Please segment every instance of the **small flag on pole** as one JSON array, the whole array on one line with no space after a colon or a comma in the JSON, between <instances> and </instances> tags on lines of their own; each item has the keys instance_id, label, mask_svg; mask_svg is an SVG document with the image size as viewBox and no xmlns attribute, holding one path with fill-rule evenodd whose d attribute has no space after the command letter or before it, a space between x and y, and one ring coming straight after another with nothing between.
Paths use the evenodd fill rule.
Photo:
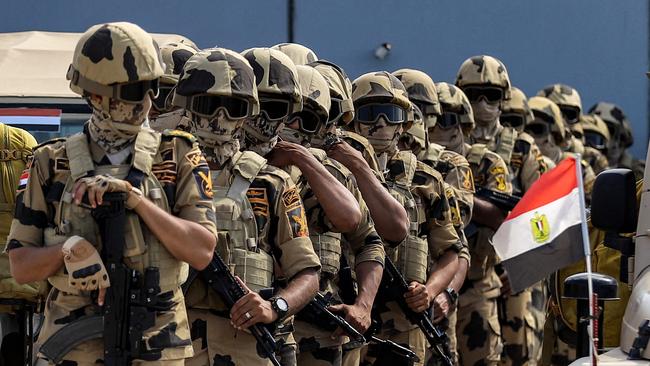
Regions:
<instances>
[{"instance_id":1,"label":"small flag on pole","mask_svg":"<svg viewBox=\"0 0 650 366\"><path fill-rule=\"evenodd\" d=\"M570 157L562 161L552 170L542 175L538 181L534 183L506 218L493 237L493 244L508 274L513 294L532 285L558 270L576 262L585 257L583 245L583 216L580 199L582 192L577 174L576 158Z\"/></svg>"}]
</instances>

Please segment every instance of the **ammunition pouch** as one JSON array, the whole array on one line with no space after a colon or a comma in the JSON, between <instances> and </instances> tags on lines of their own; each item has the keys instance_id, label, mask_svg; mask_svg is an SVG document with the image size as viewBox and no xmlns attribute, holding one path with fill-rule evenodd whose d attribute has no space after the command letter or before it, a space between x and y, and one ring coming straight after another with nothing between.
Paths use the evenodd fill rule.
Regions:
<instances>
[{"instance_id":1,"label":"ammunition pouch","mask_svg":"<svg viewBox=\"0 0 650 366\"><path fill-rule=\"evenodd\" d=\"M341 249L341 233L327 232L322 234L314 234L310 235L314 250L319 257L321 262L321 278L332 279L336 277L340 269L341 265L340 260L342 252Z\"/></svg>"}]
</instances>

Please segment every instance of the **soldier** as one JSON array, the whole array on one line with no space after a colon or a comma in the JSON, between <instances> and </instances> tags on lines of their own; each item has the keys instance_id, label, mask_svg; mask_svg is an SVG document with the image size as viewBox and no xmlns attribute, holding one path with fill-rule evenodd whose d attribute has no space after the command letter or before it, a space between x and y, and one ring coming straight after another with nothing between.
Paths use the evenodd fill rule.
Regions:
<instances>
[{"instance_id":1,"label":"soldier","mask_svg":"<svg viewBox=\"0 0 650 366\"><path fill-rule=\"evenodd\" d=\"M571 132L576 131L579 135L581 126L579 122L582 111L581 99L577 90L567 85L558 83L550 85L537 92L537 96L542 96L547 98L554 102L560 109L566 131L566 137L561 147L565 151L583 154L584 150L584 146L582 140L575 137Z\"/></svg>"},{"instance_id":2,"label":"soldier","mask_svg":"<svg viewBox=\"0 0 650 366\"><path fill-rule=\"evenodd\" d=\"M254 70L244 57L230 50L216 48L201 51L191 57L185 65L173 98L174 105L185 108L191 116L190 129L197 137L206 157L211 173L206 184L212 184L217 217L223 228L218 234L222 244L217 251L238 277L247 293L228 311L221 298L198 277L190 286L186 296L192 325L193 342L196 355L187 365L240 364L271 364L257 355L255 338L247 332L237 333L255 324L281 324L282 320L298 311L312 298L317 288L317 274L320 264L311 246L302 202L295 186L287 174L267 164L265 159L253 152L239 150L238 133L247 119L261 118L257 84L263 85L265 78L255 79ZM288 281L286 287L275 292L270 299L263 299L257 291L270 287L274 276L274 260Z\"/></svg>"},{"instance_id":3,"label":"soldier","mask_svg":"<svg viewBox=\"0 0 650 366\"><path fill-rule=\"evenodd\" d=\"M607 152L607 148L610 142L610 137L608 128L604 121L597 115L590 114L588 115L581 115L580 120L580 124L583 131L583 137L585 144L583 159L589 163L596 175L610 167L606 156Z\"/></svg>"},{"instance_id":4,"label":"soldier","mask_svg":"<svg viewBox=\"0 0 650 366\"><path fill-rule=\"evenodd\" d=\"M346 166L354 176L361 194L365 202L377 232L384 241L400 242L407 236L409 223L406 212L402 206L382 185L383 175L379 170L374 151L367 139L351 131L344 131L336 127L348 125L354 117L354 107L352 99L352 84L342 68L337 65L325 60L320 60L310 64L324 77L328 84L331 103L328 122L323 128L312 137L310 145L327 150L328 155ZM344 350L342 364L346 366L359 365L361 356L361 348L356 348L351 350ZM346 235L342 239L343 259L349 263L356 263L355 255L352 251ZM327 140L332 141L333 136L345 140L338 143L325 145Z\"/></svg>"},{"instance_id":5,"label":"soldier","mask_svg":"<svg viewBox=\"0 0 650 366\"><path fill-rule=\"evenodd\" d=\"M604 102L599 102L590 108L589 113L597 115L602 118L607 125L610 135L610 142L606 152L610 167L616 167L627 168L633 170L637 179L642 179L644 170L645 162L635 158L625 151L628 148L633 145L633 136L630 124L625 114L621 108L615 104Z\"/></svg>"},{"instance_id":6,"label":"soldier","mask_svg":"<svg viewBox=\"0 0 650 366\"><path fill-rule=\"evenodd\" d=\"M183 365L184 359L192 355L190 333L181 287L187 275L187 264L203 269L210 261L216 242L216 229L209 185L203 184L202 176L209 171L198 148L190 137L172 133L161 135L143 125L147 118L152 99L157 93L157 80L163 73L157 48L150 35L134 24L122 22L97 25L86 31L78 42L68 74L71 89L86 98L93 112L82 133L44 143L35 150L34 159L16 200L16 210L7 246L13 275L18 284L47 279L53 287L46 302L44 323L39 336L39 343L45 342L60 329L71 324L80 317L97 311L97 305L104 306L104 294L109 284L101 255L97 226L89 210L102 204L105 192L126 192L127 222L125 264L140 273L158 271L161 276L150 286L161 290L151 295L156 307L147 309L155 318L155 325L142 329L142 339L129 339L140 355L132 364ZM62 364L88 365L103 364L104 350L102 338L78 343L65 355ZM86 192L89 205L81 203ZM38 363L48 363L41 355ZM97 298L91 290L100 290Z\"/></svg>"},{"instance_id":7,"label":"soldier","mask_svg":"<svg viewBox=\"0 0 650 366\"><path fill-rule=\"evenodd\" d=\"M570 134L565 127L561 113L558 106L548 98L536 96L529 99L529 105L533 112L535 119L526 126L526 131L534 137L543 154L551 159L556 164L567 157L570 153L561 148ZM582 160L582 170L585 193L587 202L589 202L592 187L596 176L587 161Z\"/></svg>"},{"instance_id":8,"label":"soldier","mask_svg":"<svg viewBox=\"0 0 650 366\"><path fill-rule=\"evenodd\" d=\"M343 298L337 280L341 267L340 258L342 254L341 238L343 234L355 259L351 264L355 271L359 290L358 294L346 294L353 297L353 303L333 306L331 310L343 312L347 321L362 334L370 327L370 312L381 278L384 254L383 245L375 230L367 208L351 173L343 165L328 157L324 151L316 148L302 149L297 143L308 147L314 135L327 126L330 107L329 89L326 81L317 70L309 66L297 65L303 103L302 111L292 114L286 126L279 134L284 141L277 144L270 157L270 163L284 167L296 182L300 193L304 200L313 245L323 264L319 288L323 295L332 294L336 303L341 303ZM347 338L323 328L314 315L302 312L297 315L295 337L298 342L298 363L302 365L340 365L342 361L342 344L347 342ZM313 169L304 163L315 159L341 184L331 183L324 179L315 180L316 176L309 172L302 174L302 169ZM345 209L348 194L337 192L340 185L353 194L353 202L358 202L361 215L348 214Z\"/></svg>"},{"instance_id":9,"label":"soldier","mask_svg":"<svg viewBox=\"0 0 650 366\"><path fill-rule=\"evenodd\" d=\"M296 66L301 65L305 65L317 61L318 59L317 55L310 49L300 44L294 43L281 43L275 45L270 48L276 50L277 50L283 53L289 57Z\"/></svg>"},{"instance_id":10,"label":"soldier","mask_svg":"<svg viewBox=\"0 0 650 366\"><path fill-rule=\"evenodd\" d=\"M350 170L357 182L358 187L369 210L376 229L378 233L384 241L395 244L400 242L408 235L409 220L406 212L402 206L385 188L381 183L384 179L383 172L379 168L374 149L367 139L352 131L337 129L337 126L350 127L350 123L354 117L354 107L352 99L352 85L345 73L339 66L324 60L320 60L310 64L327 80L330 91L331 103L328 125L310 140L312 145L319 148L324 148L327 135L334 134L347 143L337 143L327 149L327 154Z\"/></svg>"},{"instance_id":11,"label":"soldier","mask_svg":"<svg viewBox=\"0 0 650 366\"><path fill-rule=\"evenodd\" d=\"M368 139L377 153L381 169L386 172L385 177L388 188L409 213L410 231L406 239L386 252L395 260L396 265L410 284L409 291L405 296L407 304L416 312L422 312L430 308L434 299L447 288L458 266L457 254L462 246L452 224L441 175L418 160L410 151L397 151L397 142L402 131L406 126L406 116L411 104L407 97L407 93L402 83L390 73L382 71L362 75L353 82L353 99L355 107L354 131ZM403 344L407 344L420 358L420 366L425 359L425 339L420 330L409 322L393 301L375 304L382 323L381 335ZM376 357L380 350L370 345L368 351L369 358ZM435 268L428 272L430 261L435 264Z\"/></svg>"},{"instance_id":12,"label":"soldier","mask_svg":"<svg viewBox=\"0 0 650 366\"><path fill-rule=\"evenodd\" d=\"M31 351L24 348L25 336L20 324L22 316L32 316L25 306L3 305L4 299L14 300L19 299L25 300L34 304L43 300L47 290L46 282L18 285L11 276L8 256L5 252L6 241L13 217L16 192L22 173L31 160L32 150L37 144L33 136L23 129L9 126L0 122L0 245L2 251L0 255L0 309L3 327L2 349L0 351L0 363L7 365L25 364L26 352L17 351Z\"/></svg>"},{"instance_id":13,"label":"soldier","mask_svg":"<svg viewBox=\"0 0 650 366\"><path fill-rule=\"evenodd\" d=\"M465 225L469 247L469 253L463 256L470 267L465 269L467 276L466 282L457 274L450 286L459 292L459 299L456 324L458 357L460 365L475 365L478 361L493 365L498 363L502 347L499 324L496 314L496 298L499 294L500 281L494 270L496 259L493 249L487 240L499 222L492 222L487 218L503 215L492 204L482 199L468 195L469 191L473 191L475 184L490 189L509 194L513 191L508 176L507 167L500 156L490 151L482 144L471 145L464 143L464 136L469 135L474 127L474 117L471 104L460 88L446 83L436 84L443 113L436 124L429 132L429 138L431 142L442 144L449 150L466 157L472 174L461 169L458 179L465 192L459 199L460 215ZM475 222L469 225L470 216ZM447 175L448 179L454 179L453 175ZM477 226L477 222L483 222L482 226ZM461 271L464 264L460 259ZM466 181L473 177L473 182ZM491 230L486 224L492 225Z\"/></svg>"},{"instance_id":14,"label":"soldier","mask_svg":"<svg viewBox=\"0 0 650 366\"><path fill-rule=\"evenodd\" d=\"M192 44L181 42L172 42L159 47L164 67L164 74L159 80L159 92L157 97L153 99L152 107L149 114L151 128L162 133L165 129L176 129L184 115L184 110L176 107L172 105L173 89L178 82L178 78L182 70L184 65L190 57L198 51Z\"/></svg>"}]
</instances>

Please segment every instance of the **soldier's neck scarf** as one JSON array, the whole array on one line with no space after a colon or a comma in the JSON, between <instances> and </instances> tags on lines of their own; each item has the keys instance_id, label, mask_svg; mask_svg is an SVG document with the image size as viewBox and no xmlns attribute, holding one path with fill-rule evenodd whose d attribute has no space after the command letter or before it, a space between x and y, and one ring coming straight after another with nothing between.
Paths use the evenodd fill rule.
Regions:
<instances>
[{"instance_id":1,"label":"soldier's neck scarf","mask_svg":"<svg viewBox=\"0 0 650 366\"><path fill-rule=\"evenodd\" d=\"M150 118L150 126L155 130L161 132L167 129L177 129L183 118L185 114L185 110L181 109L178 109L173 111L161 114L155 117Z\"/></svg>"},{"instance_id":2,"label":"soldier's neck scarf","mask_svg":"<svg viewBox=\"0 0 650 366\"><path fill-rule=\"evenodd\" d=\"M277 144L279 131L284 127L285 120L273 121L266 120L263 113L254 118L246 120L242 129L241 140L243 149L255 152L262 156L266 156L273 148Z\"/></svg>"},{"instance_id":3,"label":"soldier's neck scarf","mask_svg":"<svg viewBox=\"0 0 650 366\"><path fill-rule=\"evenodd\" d=\"M488 144L495 140L496 136L500 133L503 128L498 119L491 125L487 126L482 126L477 124L474 129L470 132L470 137L471 143L477 143Z\"/></svg>"},{"instance_id":4,"label":"soldier's neck scarf","mask_svg":"<svg viewBox=\"0 0 650 366\"><path fill-rule=\"evenodd\" d=\"M281 140L290 142L295 143L301 145L305 147L310 147L311 145L312 136L304 134L300 131L285 126L280 132L279 135Z\"/></svg>"},{"instance_id":5,"label":"soldier's neck scarf","mask_svg":"<svg viewBox=\"0 0 650 366\"><path fill-rule=\"evenodd\" d=\"M151 105L151 99L147 97L144 102L139 104L127 103L111 99L109 102L109 110L104 110L100 104L90 98L90 104L93 110L88 126L88 131L91 138L94 141L109 154L114 154L127 148L135 139L138 133L147 120L147 116Z\"/></svg>"},{"instance_id":6,"label":"soldier's neck scarf","mask_svg":"<svg viewBox=\"0 0 650 366\"><path fill-rule=\"evenodd\" d=\"M562 148L555 143L553 136L550 133L545 136L541 137L535 137L535 142L538 146L542 154L546 156L552 160L556 163L559 163L563 156Z\"/></svg>"},{"instance_id":7,"label":"soldier's neck scarf","mask_svg":"<svg viewBox=\"0 0 650 366\"><path fill-rule=\"evenodd\" d=\"M492 126L497 122L501 112L500 113L499 103L488 103L483 97L479 101L471 103L473 109L473 113L474 117L477 127L482 126L488 127Z\"/></svg>"},{"instance_id":8,"label":"soldier's neck scarf","mask_svg":"<svg viewBox=\"0 0 650 366\"><path fill-rule=\"evenodd\" d=\"M437 125L433 128L429 129L429 142L437 144L444 146L448 150L450 150L463 155L464 145L464 139L462 130L460 125L453 128L444 129Z\"/></svg>"},{"instance_id":9,"label":"soldier's neck scarf","mask_svg":"<svg viewBox=\"0 0 650 366\"><path fill-rule=\"evenodd\" d=\"M214 119L210 119L202 117L193 116L190 123L191 131L197 138L207 161L221 167L235 155L240 149L239 136L243 122L242 120L233 121L228 118L223 111L220 111Z\"/></svg>"}]
</instances>

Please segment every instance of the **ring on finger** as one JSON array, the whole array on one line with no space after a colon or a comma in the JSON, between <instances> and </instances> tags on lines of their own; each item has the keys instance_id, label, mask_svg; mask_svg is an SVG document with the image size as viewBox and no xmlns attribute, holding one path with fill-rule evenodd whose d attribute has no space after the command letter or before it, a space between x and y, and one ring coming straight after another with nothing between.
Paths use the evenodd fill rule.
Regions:
<instances>
[{"instance_id":1,"label":"ring on finger","mask_svg":"<svg viewBox=\"0 0 650 366\"><path fill-rule=\"evenodd\" d=\"M250 313L248 312L247 311L244 315L246 319L246 320L250 320L252 317Z\"/></svg>"}]
</instances>

